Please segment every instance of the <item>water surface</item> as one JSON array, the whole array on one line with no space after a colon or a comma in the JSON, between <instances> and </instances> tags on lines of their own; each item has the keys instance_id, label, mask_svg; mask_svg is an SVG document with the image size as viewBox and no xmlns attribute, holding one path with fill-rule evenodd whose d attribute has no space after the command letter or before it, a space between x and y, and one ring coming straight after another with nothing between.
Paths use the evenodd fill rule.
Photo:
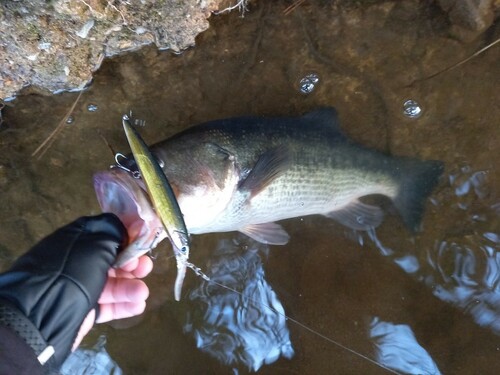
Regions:
<instances>
[{"instance_id":1,"label":"water surface","mask_svg":"<svg viewBox=\"0 0 500 375\"><path fill-rule=\"evenodd\" d=\"M196 47L177 56L150 48L106 62L79 100L69 123L40 161L30 155L60 121L77 97L75 93L50 96L25 95L3 110L4 122L0 131L0 187L3 195L0 219L0 262L2 269L44 235L76 217L100 212L92 186L92 173L107 168L114 160L103 138L117 151L128 151L120 120L123 113L133 110L134 116L146 122L139 129L147 142L157 142L193 124L218 118L243 115L298 115L326 104L337 107L343 131L358 142L392 154L442 160L446 167L443 178L428 203L421 233L413 237L390 209L384 223L372 234L355 233L324 217L296 218L282 223L291 236L290 244L257 251L258 258L242 259L254 270L238 280L256 280L266 298L295 320L322 334L322 338L290 320L283 322L277 315L268 319L290 332L276 335L285 358L260 368L260 373L328 374L388 373L384 369L330 342L334 340L350 349L404 373L495 374L500 364L500 300L499 295L500 177L498 122L500 111L497 101L500 72L498 47L490 50L460 67L428 80L420 80L467 57L498 37L498 27L468 45L450 38L446 16L428 2L408 1L342 7L323 1L309 1L290 14L284 16L285 2L261 2L242 18L236 13L211 19L211 28L198 38ZM234 368L245 374L249 362L225 364L207 351L198 349L193 334L193 319L204 315L196 306L206 300L191 301L189 295L203 288L202 279L189 271L181 303L173 301L173 283L176 270L169 243L158 247L154 273L147 279L152 291L148 310L141 318L96 328L86 341L91 347L100 335L106 335L108 352L126 374L191 373L232 373ZM221 261L215 250L242 237L235 233L194 236L191 261L208 272ZM416 119L404 115L404 102L414 99L423 111ZM300 92L306 77L309 94ZM268 308L262 305L257 315Z\"/></svg>"}]
</instances>

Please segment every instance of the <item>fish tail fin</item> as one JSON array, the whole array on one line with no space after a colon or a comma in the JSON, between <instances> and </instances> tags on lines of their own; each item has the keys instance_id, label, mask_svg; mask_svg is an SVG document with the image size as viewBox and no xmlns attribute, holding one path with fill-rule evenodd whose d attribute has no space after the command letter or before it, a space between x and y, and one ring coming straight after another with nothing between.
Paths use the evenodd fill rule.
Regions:
<instances>
[{"instance_id":1,"label":"fish tail fin","mask_svg":"<svg viewBox=\"0 0 500 375\"><path fill-rule=\"evenodd\" d=\"M414 233L420 230L426 200L438 182L439 178L443 171L444 165L441 161L431 160L427 161L423 161L412 159L403 159L398 168L400 175L400 188L398 194L393 200L394 204L402 218L406 226Z\"/></svg>"}]
</instances>

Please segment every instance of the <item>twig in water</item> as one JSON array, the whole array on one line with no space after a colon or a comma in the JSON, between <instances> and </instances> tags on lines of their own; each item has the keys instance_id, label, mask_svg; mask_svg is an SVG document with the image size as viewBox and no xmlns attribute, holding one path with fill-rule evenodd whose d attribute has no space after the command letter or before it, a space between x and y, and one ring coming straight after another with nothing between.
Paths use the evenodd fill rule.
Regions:
<instances>
[{"instance_id":1,"label":"twig in water","mask_svg":"<svg viewBox=\"0 0 500 375\"><path fill-rule=\"evenodd\" d=\"M298 7L307 0L297 0L289 6L283 11L284 15L288 15L291 13Z\"/></svg>"},{"instance_id":2,"label":"twig in water","mask_svg":"<svg viewBox=\"0 0 500 375\"><path fill-rule=\"evenodd\" d=\"M495 45L496 44L500 42L500 38L499 38L481 49L465 59L458 62L448 67L429 76L421 79L418 79L414 81L410 84L407 86L411 86L416 83L428 80L448 71L452 70L464 64Z\"/></svg>"},{"instance_id":3,"label":"twig in water","mask_svg":"<svg viewBox=\"0 0 500 375\"><path fill-rule=\"evenodd\" d=\"M51 133L40 145L31 155L33 157L39 154L37 158L39 160L51 146L54 142L55 138L63 129L67 119L71 114L76 106L80 98L83 93L82 89L71 107L55 128Z\"/></svg>"},{"instance_id":4,"label":"twig in water","mask_svg":"<svg viewBox=\"0 0 500 375\"><path fill-rule=\"evenodd\" d=\"M116 153L115 151L104 135L103 135L99 129L97 131L98 134L102 139L107 147L108 147L112 154L113 158L115 157Z\"/></svg>"}]
</instances>

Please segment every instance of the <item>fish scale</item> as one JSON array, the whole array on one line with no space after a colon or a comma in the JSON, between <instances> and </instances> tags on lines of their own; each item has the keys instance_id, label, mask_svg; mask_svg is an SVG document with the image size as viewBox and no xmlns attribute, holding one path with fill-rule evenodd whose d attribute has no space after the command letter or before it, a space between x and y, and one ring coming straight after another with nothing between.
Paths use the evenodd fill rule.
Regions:
<instances>
[{"instance_id":1,"label":"fish scale","mask_svg":"<svg viewBox=\"0 0 500 375\"><path fill-rule=\"evenodd\" d=\"M298 216L305 216L313 214L326 214L339 208L347 206L353 199L372 194L382 194L393 198L397 192L397 185L395 181L390 181L385 185L374 183L380 177L376 174L372 175L351 173L347 174L340 171L331 171L323 170L305 180L301 171L287 173L278 179L265 190L252 199L248 204L240 207L228 207L225 213L219 216L220 220L213 222L210 230L215 232L236 230L248 222L261 223L275 221Z\"/></svg>"}]
</instances>

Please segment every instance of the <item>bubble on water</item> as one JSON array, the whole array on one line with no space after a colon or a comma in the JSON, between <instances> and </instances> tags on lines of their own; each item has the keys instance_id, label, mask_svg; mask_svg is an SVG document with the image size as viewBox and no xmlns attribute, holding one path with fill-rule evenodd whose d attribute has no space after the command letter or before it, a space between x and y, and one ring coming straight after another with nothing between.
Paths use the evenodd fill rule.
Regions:
<instances>
[{"instance_id":1,"label":"bubble on water","mask_svg":"<svg viewBox=\"0 0 500 375\"><path fill-rule=\"evenodd\" d=\"M68 116L66 120L66 124L73 124L75 120L73 116Z\"/></svg>"},{"instance_id":2,"label":"bubble on water","mask_svg":"<svg viewBox=\"0 0 500 375\"><path fill-rule=\"evenodd\" d=\"M310 94L315 88L319 81L319 76L315 73L309 73L300 80L299 85L299 91L304 94Z\"/></svg>"},{"instance_id":3,"label":"bubble on water","mask_svg":"<svg viewBox=\"0 0 500 375\"><path fill-rule=\"evenodd\" d=\"M96 112L98 110L98 106L95 104L88 104L87 109L90 112Z\"/></svg>"},{"instance_id":4,"label":"bubble on water","mask_svg":"<svg viewBox=\"0 0 500 375\"><path fill-rule=\"evenodd\" d=\"M416 118L420 117L422 113L422 109L419 104L415 101L410 99L411 100L406 100L403 105L403 112L407 117L412 118Z\"/></svg>"}]
</instances>

